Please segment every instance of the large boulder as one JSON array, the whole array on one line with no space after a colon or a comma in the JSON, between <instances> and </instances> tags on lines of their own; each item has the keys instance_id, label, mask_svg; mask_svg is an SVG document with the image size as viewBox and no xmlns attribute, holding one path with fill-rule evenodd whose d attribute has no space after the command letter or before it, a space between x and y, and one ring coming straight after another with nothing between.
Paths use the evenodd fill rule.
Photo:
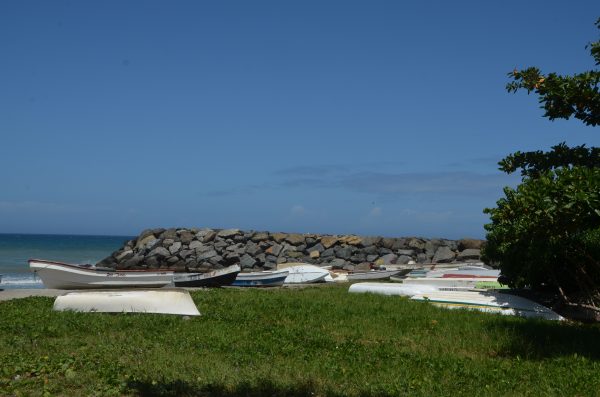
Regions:
<instances>
[{"instance_id":1,"label":"large boulder","mask_svg":"<svg viewBox=\"0 0 600 397\"><path fill-rule=\"evenodd\" d=\"M435 263L447 263L451 262L455 259L456 255L449 247L445 246L440 246L436 251L434 256L432 260L434 264Z\"/></svg>"},{"instance_id":2,"label":"large boulder","mask_svg":"<svg viewBox=\"0 0 600 397\"><path fill-rule=\"evenodd\" d=\"M285 237L285 239L286 241L293 245L298 246L305 243L305 238L303 235L299 234L290 234Z\"/></svg>"},{"instance_id":3,"label":"large boulder","mask_svg":"<svg viewBox=\"0 0 600 397\"><path fill-rule=\"evenodd\" d=\"M220 231L217 234L218 237L225 238L230 238L241 233L240 229L225 229Z\"/></svg>"},{"instance_id":4,"label":"large boulder","mask_svg":"<svg viewBox=\"0 0 600 397\"><path fill-rule=\"evenodd\" d=\"M115 259L117 262L121 262L125 261L134 256L134 252L131 250L125 250L121 252L115 257Z\"/></svg>"},{"instance_id":5,"label":"large boulder","mask_svg":"<svg viewBox=\"0 0 600 397\"><path fill-rule=\"evenodd\" d=\"M249 255L248 254L244 254L240 260L240 266L244 269L248 269L252 268L257 261Z\"/></svg>"},{"instance_id":6,"label":"large boulder","mask_svg":"<svg viewBox=\"0 0 600 397\"><path fill-rule=\"evenodd\" d=\"M475 260L479 260L481 255L480 250L478 249L466 249L462 251L457 255L457 260L460 261Z\"/></svg>"},{"instance_id":7,"label":"large boulder","mask_svg":"<svg viewBox=\"0 0 600 397\"><path fill-rule=\"evenodd\" d=\"M287 236L287 234L283 233L274 233L270 236L278 243L282 243L283 241Z\"/></svg>"},{"instance_id":8,"label":"large boulder","mask_svg":"<svg viewBox=\"0 0 600 397\"><path fill-rule=\"evenodd\" d=\"M214 230L208 230L204 236L203 236L201 241L204 243L208 243L212 242L216 238L217 234Z\"/></svg>"},{"instance_id":9,"label":"large boulder","mask_svg":"<svg viewBox=\"0 0 600 397\"><path fill-rule=\"evenodd\" d=\"M153 243L158 239L152 234L148 234L143 237L138 239L135 246L135 250L140 250L145 249L149 244L150 246L152 242Z\"/></svg>"},{"instance_id":10,"label":"large boulder","mask_svg":"<svg viewBox=\"0 0 600 397\"><path fill-rule=\"evenodd\" d=\"M467 249L479 249L479 250L483 247L484 243L484 240L472 239L462 238L464 239L461 239L457 242L459 251L463 251Z\"/></svg>"},{"instance_id":11,"label":"large boulder","mask_svg":"<svg viewBox=\"0 0 600 397\"><path fill-rule=\"evenodd\" d=\"M173 242L169 247L168 249L171 254L173 254L177 252L181 249L182 245L183 244L179 241L175 242Z\"/></svg>"},{"instance_id":12,"label":"large boulder","mask_svg":"<svg viewBox=\"0 0 600 397\"><path fill-rule=\"evenodd\" d=\"M392 253L385 255L380 258L382 262L383 266L384 265L396 264L398 257L398 256Z\"/></svg>"},{"instance_id":13,"label":"large boulder","mask_svg":"<svg viewBox=\"0 0 600 397\"><path fill-rule=\"evenodd\" d=\"M170 239L177 240L178 238L177 231L175 228L171 228L164 231L160 236L163 239Z\"/></svg>"},{"instance_id":14,"label":"large boulder","mask_svg":"<svg viewBox=\"0 0 600 397\"><path fill-rule=\"evenodd\" d=\"M165 248L161 246L155 248L148 254L148 258L149 257L157 256L165 258L171 256L171 253Z\"/></svg>"},{"instance_id":15,"label":"large boulder","mask_svg":"<svg viewBox=\"0 0 600 397\"><path fill-rule=\"evenodd\" d=\"M338 242L338 238L335 236L323 236L320 241L322 245L325 249L331 248L333 246Z\"/></svg>"},{"instance_id":16,"label":"large boulder","mask_svg":"<svg viewBox=\"0 0 600 397\"><path fill-rule=\"evenodd\" d=\"M346 260L347 260L351 257L353 252L353 248L351 247L345 246L347 247L338 247L335 251L335 255L339 258Z\"/></svg>"},{"instance_id":17,"label":"large boulder","mask_svg":"<svg viewBox=\"0 0 600 397\"><path fill-rule=\"evenodd\" d=\"M186 244L188 244L194 240L195 235L189 231L188 231L185 230L180 232L179 236L181 243Z\"/></svg>"},{"instance_id":18,"label":"large boulder","mask_svg":"<svg viewBox=\"0 0 600 397\"><path fill-rule=\"evenodd\" d=\"M263 241L268 240L270 235L269 234L268 232L256 232L252 235L251 240L256 243Z\"/></svg>"},{"instance_id":19,"label":"large boulder","mask_svg":"<svg viewBox=\"0 0 600 397\"><path fill-rule=\"evenodd\" d=\"M352 235L348 235L350 236L344 236L339 238L339 241L342 243L354 246L362 245L362 238L358 236Z\"/></svg>"}]
</instances>

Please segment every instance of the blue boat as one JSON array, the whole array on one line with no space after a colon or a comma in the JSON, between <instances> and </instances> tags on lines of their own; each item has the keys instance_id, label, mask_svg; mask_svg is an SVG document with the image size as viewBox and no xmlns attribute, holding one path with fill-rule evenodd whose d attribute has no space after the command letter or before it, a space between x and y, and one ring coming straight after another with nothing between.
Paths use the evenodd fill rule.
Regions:
<instances>
[{"instance_id":1,"label":"blue boat","mask_svg":"<svg viewBox=\"0 0 600 397\"><path fill-rule=\"evenodd\" d=\"M268 271L244 273L238 273L235 281L230 285L240 287L271 287L282 286L289 273L287 270L281 270L277 271Z\"/></svg>"}]
</instances>

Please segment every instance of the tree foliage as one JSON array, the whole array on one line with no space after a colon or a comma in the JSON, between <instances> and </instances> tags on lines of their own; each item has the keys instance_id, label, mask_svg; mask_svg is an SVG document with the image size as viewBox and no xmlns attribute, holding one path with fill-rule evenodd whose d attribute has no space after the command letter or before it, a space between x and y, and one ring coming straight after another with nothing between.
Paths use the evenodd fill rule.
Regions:
<instances>
[{"instance_id":1,"label":"tree foliage","mask_svg":"<svg viewBox=\"0 0 600 397\"><path fill-rule=\"evenodd\" d=\"M592 70L568 76L561 75L554 73L543 74L537 67L531 67L521 70L515 70L508 75L514 80L507 84L507 91L514 92L524 88L528 93L533 92L538 95L541 106L545 111L544 116L552 120L559 118L566 119L573 117L582 121L588 126L597 126L600 122L600 94L599 90L600 76L600 70ZM600 40L587 45L596 65L600 65ZM600 18L596 21L596 25L600 30Z\"/></svg>"},{"instance_id":2,"label":"tree foliage","mask_svg":"<svg viewBox=\"0 0 600 397\"><path fill-rule=\"evenodd\" d=\"M584 299L589 302L596 300L600 286L600 168L574 167L542 172L534 177L525 177L517 189L505 188L505 197L498 200L496 208L483 210L491 217L491 224L484 225L488 233L484 256L485 260L498 262L503 275L507 277L513 287L532 287L553 286L561 289L565 295L578 300Z\"/></svg>"},{"instance_id":3,"label":"tree foliage","mask_svg":"<svg viewBox=\"0 0 600 397\"><path fill-rule=\"evenodd\" d=\"M577 166L592 167L600 167L600 147L595 147L587 148L583 145L572 147L568 147L564 142L552 147L552 151L544 152L540 150L529 152L518 152L509 155L499 162L500 170L510 174L521 168L521 175L534 177L548 171L562 167L573 167Z\"/></svg>"},{"instance_id":4,"label":"tree foliage","mask_svg":"<svg viewBox=\"0 0 600 397\"><path fill-rule=\"evenodd\" d=\"M484 260L498 265L512 287L552 287L557 289L566 300L595 305L600 304L600 148L580 146L570 147L561 142L549 151L517 152L508 156L499 162L501 171L511 173L521 169L522 182L516 189L504 188L505 197L497 201L497 207L483 210L490 215L491 223L484 225L487 232L487 243L483 252ZM507 91L513 92L523 89L537 94L549 120L577 118L591 127L600 124L600 95L599 91L600 71L594 70L567 76L554 73L542 74L538 68L532 67L520 71L516 70L508 75L514 80L507 85ZM588 46L596 64L600 66L600 40ZM595 24L600 28L600 18Z\"/></svg>"}]
</instances>

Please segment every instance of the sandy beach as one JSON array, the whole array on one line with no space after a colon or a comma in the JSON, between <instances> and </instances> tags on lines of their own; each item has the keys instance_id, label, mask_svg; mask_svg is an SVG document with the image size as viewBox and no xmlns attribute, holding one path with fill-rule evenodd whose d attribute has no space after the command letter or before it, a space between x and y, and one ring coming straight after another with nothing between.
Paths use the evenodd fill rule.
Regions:
<instances>
[{"instance_id":1,"label":"sandy beach","mask_svg":"<svg viewBox=\"0 0 600 397\"><path fill-rule=\"evenodd\" d=\"M55 297L61 295L67 291L55 289L39 289L8 289L0 290L0 301L4 301L13 299L17 299L35 296Z\"/></svg>"}]
</instances>

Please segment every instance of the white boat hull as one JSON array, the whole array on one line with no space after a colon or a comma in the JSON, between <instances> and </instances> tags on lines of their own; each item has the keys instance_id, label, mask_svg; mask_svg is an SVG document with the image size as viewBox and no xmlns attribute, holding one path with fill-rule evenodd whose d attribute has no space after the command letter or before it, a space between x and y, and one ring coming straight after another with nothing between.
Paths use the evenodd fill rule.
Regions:
<instances>
[{"instance_id":1,"label":"white boat hull","mask_svg":"<svg viewBox=\"0 0 600 397\"><path fill-rule=\"evenodd\" d=\"M49 261L37 260L29 260L30 269L40 277L46 288L57 289L89 289L112 288L158 288L163 287L171 283L173 278L173 271L102 271L78 267L78 266Z\"/></svg>"},{"instance_id":2,"label":"white boat hull","mask_svg":"<svg viewBox=\"0 0 600 397\"><path fill-rule=\"evenodd\" d=\"M430 285L405 285L397 283L374 283L365 282L359 283L352 284L349 288L349 293L368 293L392 296L413 296L419 294L436 291L438 290L438 288Z\"/></svg>"},{"instance_id":3,"label":"white boat hull","mask_svg":"<svg viewBox=\"0 0 600 397\"><path fill-rule=\"evenodd\" d=\"M502 285L495 280L476 278L461 278L425 277L423 278L408 278L401 280L403 285L430 285L440 287L452 287L475 288L502 288Z\"/></svg>"},{"instance_id":4,"label":"white boat hull","mask_svg":"<svg viewBox=\"0 0 600 397\"><path fill-rule=\"evenodd\" d=\"M373 271L366 272L348 273L347 276L348 281L370 280L381 279L388 279L392 276L402 272L399 270L371 270Z\"/></svg>"},{"instance_id":5,"label":"white boat hull","mask_svg":"<svg viewBox=\"0 0 600 397\"><path fill-rule=\"evenodd\" d=\"M289 273L284 282L286 284L304 284L322 282L329 275L329 271L313 265L297 265L285 268Z\"/></svg>"},{"instance_id":6,"label":"white boat hull","mask_svg":"<svg viewBox=\"0 0 600 397\"><path fill-rule=\"evenodd\" d=\"M458 291L435 291L414 295L410 299L419 300L424 300L441 307L454 309L458 308L476 310L507 315L513 315L525 317L533 317L542 318L550 320L564 320L564 318L545 306L524 298L513 295L494 292L480 292L470 291L466 292Z\"/></svg>"},{"instance_id":7,"label":"white boat hull","mask_svg":"<svg viewBox=\"0 0 600 397\"><path fill-rule=\"evenodd\" d=\"M92 291L79 291L69 292L56 298L53 309L59 311L95 312L116 313L148 313L171 314L191 316L196 316L200 314L190 295L186 290L177 288L167 288L163 289L110 290Z\"/></svg>"},{"instance_id":8,"label":"white boat hull","mask_svg":"<svg viewBox=\"0 0 600 397\"><path fill-rule=\"evenodd\" d=\"M432 278L440 277L445 278L481 278L490 279L488 278L497 279L500 274L500 270L494 269L479 268L472 266L468 266L452 270L434 270L427 273L425 277Z\"/></svg>"}]
</instances>

